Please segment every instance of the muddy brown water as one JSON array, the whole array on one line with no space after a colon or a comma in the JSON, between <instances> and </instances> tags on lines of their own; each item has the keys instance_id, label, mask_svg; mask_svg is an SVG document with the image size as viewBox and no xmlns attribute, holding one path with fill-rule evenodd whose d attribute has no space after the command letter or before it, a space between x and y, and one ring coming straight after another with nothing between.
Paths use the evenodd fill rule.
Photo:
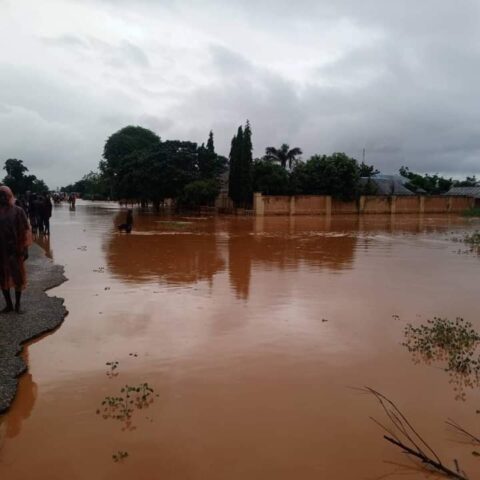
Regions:
<instances>
[{"instance_id":1,"label":"muddy brown water","mask_svg":"<svg viewBox=\"0 0 480 480\"><path fill-rule=\"evenodd\" d=\"M110 479L168 480L335 479L426 478L416 465L382 439L382 432L368 417L385 420L377 402L355 388L370 385L394 399L422 434L449 463L457 458L473 478L480 477L480 461L471 454L472 449L443 423L449 417L480 433L480 388L461 387L437 364L415 363L402 344L404 326L409 322L418 324L433 316L464 317L480 329L479 308L480 258L457 252L465 248L451 239L480 225L457 217L400 216L261 218L222 218L137 216L133 234L118 234L113 226L125 215L116 205L79 203L74 211L63 205L54 209L51 239L41 244L57 263L64 264L69 281L50 293L64 297L70 313L62 327L25 348L30 372L21 378L18 395L9 413L0 418L0 476L1 480ZM150 404L134 408L129 422L102 416L102 399L120 394L122 386L146 383L154 389ZM107 362L118 362L117 375L109 376ZM111 456L126 451L129 457L117 463Z\"/></svg>"}]
</instances>

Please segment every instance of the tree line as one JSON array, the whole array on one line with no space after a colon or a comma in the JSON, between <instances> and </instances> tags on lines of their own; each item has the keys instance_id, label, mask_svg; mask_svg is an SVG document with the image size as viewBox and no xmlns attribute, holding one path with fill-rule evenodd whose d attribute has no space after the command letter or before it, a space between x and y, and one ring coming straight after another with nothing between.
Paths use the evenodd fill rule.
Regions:
<instances>
[{"instance_id":1,"label":"tree line","mask_svg":"<svg viewBox=\"0 0 480 480\"><path fill-rule=\"evenodd\" d=\"M203 205L213 205L222 188L228 187L229 195L236 207L251 208L254 191L269 195L320 194L346 200L352 200L363 194L375 194L375 183L361 180L370 178L379 173L375 167L338 152L330 155L314 155L305 161L301 160L302 150L298 147L291 148L286 143L277 148L269 145L261 158L253 158L252 129L248 120L245 125L239 126L232 140L228 159L215 152L213 131L209 133L207 142L200 145L192 141L163 140L151 130L138 126L127 126L114 133L106 140L98 172L90 172L77 182L62 188L67 192L75 192L89 199L119 199L137 201L144 205L151 204L157 208L167 199L173 199L178 207L193 207ZM475 177L468 177L461 182L435 175L413 173L406 167L402 167L399 172L404 179L405 186L413 192L432 194L443 194L455 185L465 186L477 184Z\"/></svg>"},{"instance_id":2,"label":"tree line","mask_svg":"<svg viewBox=\"0 0 480 480\"><path fill-rule=\"evenodd\" d=\"M6 176L2 179L2 184L8 186L17 196L24 195L28 192L39 194L48 192L48 187L43 180L39 179L34 175L28 173L29 169L24 165L22 160L16 159L6 159L3 169L6 171Z\"/></svg>"}]
</instances>

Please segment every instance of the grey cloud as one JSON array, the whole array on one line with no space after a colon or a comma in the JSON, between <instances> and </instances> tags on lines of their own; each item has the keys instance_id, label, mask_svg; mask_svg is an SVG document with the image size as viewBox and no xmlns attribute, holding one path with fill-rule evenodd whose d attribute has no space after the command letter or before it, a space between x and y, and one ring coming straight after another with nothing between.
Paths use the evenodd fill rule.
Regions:
<instances>
[{"instance_id":1,"label":"grey cloud","mask_svg":"<svg viewBox=\"0 0 480 480\"><path fill-rule=\"evenodd\" d=\"M421 55L413 60L392 46L385 51L376 47L369 51L355 51L352 55L326 67L324 76L332 80L326 85L313 82L303 89L262 67L256 66L223 47L215 58L215 64L232 65L236 74L231 76L228 67L219 84L199 89L190 94L180 112L190 111L191 124L206 118L219 129L223 138L217 142L227 153L230 139L238 124L249 118L253 125L255 153L260 156L266 146L279 144L284 141L301 146L307 156L317 152L344 151L359 158L363 148L367 148L368 159L384 171L393 172L404 164L421 171L438 171L453 175L480 171L477 160L480 154L479 117L473 95L476 90L476 74L461 85L447 81L451 75L455 81L457 75L444 72L443 80L436 77L442 72L430 67L435 58ZM349 76L354 78L359 69L374 70L377 76L365 85L344 88L338 78ZM324 72L320 67L316 73L321 77ZM336 86L332 78L341 85Z\"/></svg>"},{"instance_id":2,"label":"grey cloud","mask_svg":"<svg viewBox=\"0 0 480 480\"><path fill-rule=\"evenodd\" d=\"M142 124L166 138L184 138L202 142L213 127L217 148L228 155L230 140L238 125L250 119L253 127L255 154L260 156L266 147L284 142L302 147L306 155L343 151L359 158L366 147L368 160L385 172L394 172L403 164L412 169L458 175L480 173L480 112L476 102L480 73L480 2L472 0L405 0L399 3L382 0L297 0L246 0L232 3L219 0L166 1L74 0L79 5L88 5L91 16L99 12L113 21L104 29L72 30L56 37L43 36L40 45L53 53L49 64L30 68L0 62L0 124L5 134L0 139L0 153L30 159L52 182L65 183L96 166L106 136L129 123ZM178 33L187 30L198 62L193 65L188 43L179 45L161 27L154 29L156 16L162 20L161 10L167 11L173 25L178 22ZM297 74L296 51L310 56L307 67ZM76 60L68 64L67 75L53 75L74 54ZM249 32L260 35L261 43L249 45ZM336 28L347 38L339 39ZM274 69L283 62L285 69Z\"/></svg>"},{"instance_id":3,"label":"grey cloud","mask_svg":"<svg viewBox=\"0 0 480 480\"><path fill-rule=\"evenodd\" d=\"M41 37L41 39L45 44L49 45L62 47L67 48L73 48L77 47L84 48L88 48L88 43L84 40L76 35L70 34L65 34L57 37Z\"/></svg>"}]
</instances>

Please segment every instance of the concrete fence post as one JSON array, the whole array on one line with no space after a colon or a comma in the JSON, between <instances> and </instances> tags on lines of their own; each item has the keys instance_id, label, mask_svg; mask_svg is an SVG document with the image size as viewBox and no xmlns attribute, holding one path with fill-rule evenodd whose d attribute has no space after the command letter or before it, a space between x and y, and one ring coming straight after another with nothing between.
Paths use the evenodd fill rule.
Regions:
<instances>
[{"instance_id":1,"label":"concrete fence post","mask_svg":"<svg viewBox=\"0 0 480 480\"><path fill-rule=\"evenodd\" d=\"M262 193L258 192L254 193L254 214L257 216L264 216L265 212L264 211L264 204L263 200Z\"/></svg>"},{"instance_id":2,"label":"concrete fence post","mask_svg":"<svg viewBox=\"0 0 480 480\"><path fill-rule=\"evenodd\" d=\"M420 196L419 199L419 213L423 214L425 211L425 198L424 196Z\"/></svg>"},{"instance_id":3,"label":"concrete fence post","mask_svg":"<svg viewBox=\"0 0 480 480\"><path fill-rule=\"evenodd\" d=\"M293 194L291 197L290 195L289 208L289 214L290 216L294 216L295 214L295 202L296 198Z\"/></svg>"},{"instance_id":4,"label":"concrete fence post","mask_svg":"<svg viewBox=\"0 0 480 480\"><path fill-rule=\"evenodd\" d=\"M390 204L390 212L391 214L395 214L396 212L396 197L397 196L393 195L390 198L391 203Z\"/></svg>"},{"instance_id":5,"label":"concrete fence post","mask_svg":"<svg viewBox=\"0 0 480 480\"><path fill-rule=\"evenodd\" d=\"M367 200L366 196L362 195L359 199L359 212L357 212L361 214L364 213L365 209L365 207Z\"/></svg>"},{"instance_id":6,"label":"concrete fence post","mask_svg":"<svg viewBox=\"0 0 480 480\"><path fill-rule=\"evenodd\" d=\"M330 196L325 196L326 203L325 210L325 214L329 216L331 215L332 211L332 197Z\"/></svg>"}]
</instances>

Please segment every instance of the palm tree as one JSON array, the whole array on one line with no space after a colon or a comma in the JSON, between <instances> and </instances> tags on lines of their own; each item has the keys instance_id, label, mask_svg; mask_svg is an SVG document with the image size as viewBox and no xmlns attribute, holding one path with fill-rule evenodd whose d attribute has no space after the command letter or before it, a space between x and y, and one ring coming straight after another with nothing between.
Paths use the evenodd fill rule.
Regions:
<instances>
[{"instance_id":1,"label":"palm tree","mask_svg":"<svg viewBox=\"0 0 480 480\"><path fill-rule=\"evenodd\" d=\"M297 147L290 149L289 144L282 144L280 148L278 149L274 147L267 147L265 151L265 159L280 163L283 168L286 168L287 162L290 170L293 164L297 159L296 157L302 154L302 150Z\"/></svg>"}]
</instances>

